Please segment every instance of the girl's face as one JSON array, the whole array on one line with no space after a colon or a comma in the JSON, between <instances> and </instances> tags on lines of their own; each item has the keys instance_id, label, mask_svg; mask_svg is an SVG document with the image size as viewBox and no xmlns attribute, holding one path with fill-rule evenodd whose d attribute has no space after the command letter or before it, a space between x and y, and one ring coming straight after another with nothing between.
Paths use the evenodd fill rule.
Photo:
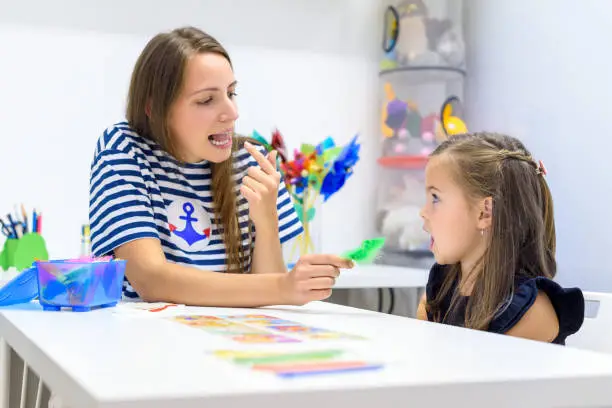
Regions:
<instances>
[{"instance_id":1,"label":"girl's face","mask_svg":"<svg viewBox=\"0 0 612 408\"><path fill-rule=\"evenodd\" d=\"M205 160L216 163L224 161L230 157L233 139L235 122L238 117L237 107L234 100L236 84L234 74L229 62L222 56L215 53L202 53L191 56L185 69L182 88L178 97L170 111L169 124L181 159L193 164Z\"/></svg>"},{"instance_id":2,"label":"girl's face","mask_svg":"<svg viewBox=\"0 0 612 408\"><path fill-rule=\"evenodd\" d=\"M431 236L431 249L437 263L447 265L461 263L462 265L469 264L471 269L483 254L486 246L485 235L480 232L488 225L482 215L478 204L468 200L466 194L452 176L452 165L446 154L431 157L426 167L426 202L421 211L421 216L424 221L424 228Z\"/></svg>"}]
</instances>

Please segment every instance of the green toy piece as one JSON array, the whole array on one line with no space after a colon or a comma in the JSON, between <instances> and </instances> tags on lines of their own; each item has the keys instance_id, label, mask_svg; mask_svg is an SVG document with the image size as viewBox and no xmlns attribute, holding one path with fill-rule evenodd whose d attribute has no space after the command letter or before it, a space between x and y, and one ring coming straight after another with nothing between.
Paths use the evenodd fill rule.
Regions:
<instances>
[{"instance_id":1,"label":"green toy piece","mask_svg":"<svg viewBox=\"0 0 612 408\"><path fill-rule=\"evenodd\" d=\"M381 238L367 239L363 241L360 247L350 251L345 252L342 257L353 261L358 264L365 264L373 262L378 256L381 249L384 248L385 238Z\"/></svg>"},{"instance_id":2,"label":"green toy piece","mask_svg":"<svg viewBox=\"0 0 612 408\"><path fill-rule=\"evenodd\" d=\"M4 246L0 255L0 268L6 271L11 267L14 266L14 261L16 249L19 244L19 240L11 238L5 240Z\"/></svg>"},{"instance_id":3,"label":"green toy piece","mask_svg":"<svg viewBox=\"0 0 612 408\"><path fill-rule=\"evenodd\" d=\"M42 236L36 233L26 233L17 241L18 243L14 253L14 257L12 266L14 266L20 271L30 268L36 260L45 261L49 259L48 253L45 242Z\"/></svg>"}]
</instances>

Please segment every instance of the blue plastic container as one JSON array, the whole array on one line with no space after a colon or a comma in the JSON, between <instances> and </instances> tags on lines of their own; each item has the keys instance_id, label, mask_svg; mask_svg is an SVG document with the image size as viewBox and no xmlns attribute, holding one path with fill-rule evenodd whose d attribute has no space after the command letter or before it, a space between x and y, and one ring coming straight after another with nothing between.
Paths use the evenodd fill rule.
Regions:
<instances>
[{"instance_id":1,"label":"blue plastic container","mask_svg":"<svg viewBox=\"0 0 612 408\"><path fill-rule=\"evenodd\" d=\"M59 310L63 308L70 308L74 311L88 311L94 308L115 306L121 299L126 262L122 260L117 260L86 262L65 260L61 261L38 261L34 264L37 274L39 302L44 310Z\"/></svg>"}]
</instances>

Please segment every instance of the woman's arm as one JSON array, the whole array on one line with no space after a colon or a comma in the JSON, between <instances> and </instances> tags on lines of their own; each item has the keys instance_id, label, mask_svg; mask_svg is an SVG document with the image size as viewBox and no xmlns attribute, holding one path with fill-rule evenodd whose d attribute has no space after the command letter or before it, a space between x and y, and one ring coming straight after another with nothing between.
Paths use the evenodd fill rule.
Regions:
<instances>
[{"instance_id":1,"label":"woman's arm","mask_svg":"<svg viewBox=\"0 0 612 408\"><path fill-rule=\"evenodd\" d=\"M143 300L151 302L161 301L198 306L233 307L257 307L267 305L292 303L283 292L283 282L284 274L235 274L207 271L167 262L159 241L153 238L143 238L126 243L115 249L116 257L127 260L126 275L132 286Z\"/></svg>"},{"instance_id":2,"label":"woman's arm","mask_svg":"<svg viewBox=\"0 0 612 408\"><path fill-rule=\"evenodd\" d=\"M143 300L151 302L159 301L198 306L227 307L256 307L281 304L290 305L299 305L328 298L340 269L352 268L352 262L335 255L321 254L311 254L302 256L291 273L235 274L207 271L171 263L166 260L159 241L154 238L142 238L123 244L115 250L115 255L119 258L127 260L126 275L133 287Z\"/></svg>"},{"instance_id":3,"label":"woman's arm","mask_svg":"<svg viewBox=\"0 0 612 408\"><path fill-rule=\"evenodd\" d=\"M252 144L245 142L244 147L251 155L253 159L253 165L247 171L247 175L243 178L240 190L249 204L249 216L255 227L255 245L251 268L253 274L283 273L287 272L282 253L280 230L286 230L287 223L297 218L293 205L282 181L282 177L276 166L277 151L273 151L264 157L265 150L260 151Z\"/></svg>"},{"instance_id":4,"label":"woman's arm","mask_svg":"<svg viewBox=\"0 0 612 408\"><path fill-rule=\"evenodd\" d=\"M279 235L278 224L263 228L259 227L256 231L256 236L251 268L251 272L254 274L281 273L286 273L287 269L283 257L282 250L282 246L280 242Z\"/></svg>"}]
</instances>

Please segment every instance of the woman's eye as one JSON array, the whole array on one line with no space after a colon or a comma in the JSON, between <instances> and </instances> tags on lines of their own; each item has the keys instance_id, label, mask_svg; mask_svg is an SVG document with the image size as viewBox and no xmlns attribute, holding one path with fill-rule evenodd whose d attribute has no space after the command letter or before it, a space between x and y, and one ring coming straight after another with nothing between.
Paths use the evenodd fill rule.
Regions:
<instances>
[{"instance_id":1,"label":"woman's eye","mask_svg":"<svg viewBox=\"0 0 612 408\"><path fill-rule=\"evenodd\" d=\"M202 101L198 101L197 104L200 105L207 105L211 103L213 99L212 98L208 98L208 99Z\"/></svg>"}]
</instances>

